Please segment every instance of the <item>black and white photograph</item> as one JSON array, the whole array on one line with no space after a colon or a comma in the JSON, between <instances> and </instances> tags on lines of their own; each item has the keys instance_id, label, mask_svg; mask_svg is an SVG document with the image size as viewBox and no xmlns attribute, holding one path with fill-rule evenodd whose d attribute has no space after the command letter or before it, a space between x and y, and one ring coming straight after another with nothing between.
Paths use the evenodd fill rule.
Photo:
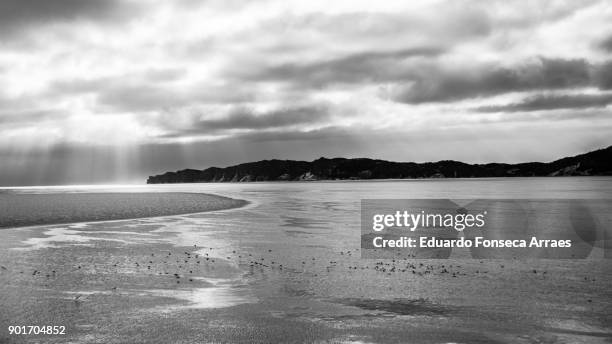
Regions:
<instances>
[{"instance_id":1,"label":"black and white photograph","mask_svg":"<svg viewBox=\"0 0 612 344\"><path fill-rule=\"evenodd\" d=\"M397 0L0 0L0 343L167 344L226 343L612 344L612 2L607 0Z\"/></svg>"}]
</instances>

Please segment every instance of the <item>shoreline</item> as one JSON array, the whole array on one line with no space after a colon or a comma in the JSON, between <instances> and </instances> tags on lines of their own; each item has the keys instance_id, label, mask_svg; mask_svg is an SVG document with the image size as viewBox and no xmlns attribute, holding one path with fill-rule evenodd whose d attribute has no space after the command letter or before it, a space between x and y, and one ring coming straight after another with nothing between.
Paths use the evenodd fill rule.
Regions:
<instances>
[{"instance_id":1,"label":"shoreline","mask_svg":"<svg viewBox=\"0 0 612 344\"><path fill-rule=\"evenodd\" d=\"M438 177L416 178L383 178L361 179L324 179L302 180L272 180L250 181L208 181L186 182L147 183L141 184L135 184L138 186L143 185L147 186L151 185L156 186L164 185L187 184L247 184L270 183L284 183L288 184L297 183L316 183L339 182L367 182L406 181L410 182L417 181L455 181L462 180L466 181L483 180L495 180L508 179L512 180L536 178L537 179L552 178L556 179L585 178L610 178L612 175L561 175L557 176L502 176L480 177ZM23 186L23 188L31 188L37 186ZM19 187L4 187L7 189ZM57 185L58 187L71 185Z\"/></svg>"},{"instance_id":2,"label":"shoreline","mask_svg":"<svg viewBox=\"0 0 612 344\"><path fill-rule=\"evenodd\" d=\"M159 183L112 184L63 184L41 185L16 185L12 186L8 185L0 186L0 194L9 193L14 190L19 191L32 189L49 190L69 188L98 188L103 189L111 187L137 188L141 187L144 188L152 186L175 185L210 184L240 184L242 185L271 183L278 184L322 183L345 182L392 182L405 181L409 182L420 181L453 181L502 180L506 179L510 180L529 179L547 179L598 178L606 179L612 177L611 175L594 175L590 176L527 176L505 177L457 177L435 178L392 178L370 179L330 179L308 180L294 180L288 181L278 180L256 181L243 182L235 181L211 182L213 181L193 182Z\"/></svg>"},{"instance_id":3,"label":"shoreline","mask_svg":"<svg viewBox=\"0 0 612 344\"><path fill-rule=\"evenodd\" d=\"M0 229L33 227L51 225L116 221L185 215L238 208L248 205L248 201L211 194L182 192L158 192L154 193L144 192L120 193L72 193L50 194L0 194Z\"/></svg>"}]
</instances>

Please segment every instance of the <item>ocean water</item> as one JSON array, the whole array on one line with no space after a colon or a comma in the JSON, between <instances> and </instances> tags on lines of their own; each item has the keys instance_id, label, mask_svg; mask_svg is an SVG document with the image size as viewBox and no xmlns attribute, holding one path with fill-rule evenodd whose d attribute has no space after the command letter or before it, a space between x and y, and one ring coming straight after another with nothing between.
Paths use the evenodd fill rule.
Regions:
<instances>
[{"instance_id":1,"label":"ocean water","mask_svg":"<svg viewBox=\"0 0 612 344\"><path fill-rule=\"evenodd\" d=\"M166 343L213 342L482 343L609 343L612 339L612 266L608 260L595 257L579 260L483 260L455 258L446 260L360 259L360 201L365 198L530 199L612 199L612 177L585 177L581 178L537 178L259 183L146 185L140 186L95 186L14 188L6 191L22 193L123 192L203 192L250 201L243 208L186 215L115 221L43 226L0 230L0 289L0 339L10 342L74 342L85 343L162 342ZM7 335L8 325L65 325L68 333L62 337L38 335ZM610 220L611 212L599 214Z\"/></svg>"}]
</instances>

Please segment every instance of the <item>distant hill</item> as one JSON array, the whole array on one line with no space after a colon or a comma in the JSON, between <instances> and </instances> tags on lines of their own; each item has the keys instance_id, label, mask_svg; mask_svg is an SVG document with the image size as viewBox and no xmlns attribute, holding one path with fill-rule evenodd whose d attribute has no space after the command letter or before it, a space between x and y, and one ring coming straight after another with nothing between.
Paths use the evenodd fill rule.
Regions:
<instances>
[{"instance_id":1,"label":"distant hill","mask_svg":"<svg viewBox=\"0 0 612 344\"><path fill-rule=\"evenodd\" d=\"M224 168L212 167L202 170L189 169L148 177L147 184L172 183L220 182L281 181L342 180L375 179L453 178L490 177L558 176L591 176L612 175L612 145L610 147L571 157L560 159L549 163L533 162L514 164L495 163L483 164L470 164L449 160L423 163L405 162L394 162L362 158L349 159L343 158L320 158L311 162L288 160L266 160L241 164Z\"/></svg>"}]
</instances>

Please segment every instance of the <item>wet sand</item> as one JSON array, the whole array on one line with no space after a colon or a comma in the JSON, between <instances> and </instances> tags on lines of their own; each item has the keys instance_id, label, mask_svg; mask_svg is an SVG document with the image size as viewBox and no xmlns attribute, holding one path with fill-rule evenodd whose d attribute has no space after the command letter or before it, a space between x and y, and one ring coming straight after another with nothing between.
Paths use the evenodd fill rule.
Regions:
<instances>
[{"instance_id":1,"label":"wet sand","mask_svg":"<svg viewBox=\"0 0 612 344\"><path fill-rule=\"evenodd\" d=\"M343 199L346 193L321 192L280 192L267 184L252 192L228 193L229 198L243 196L253 202L248 207L163 218L146 218L118 221L3 229L0 233L0 337L0 343L199 343L220 342L243 343L537 343L609 343L612 338L612 290L612 267L608 260L595 257L572 260L482 260L457 257L442 260L422 259L362 259L360 254L358 203ZM8 325L66 325L65 336L32 335L10 336L6 331Z\"/></svg>"},{"instance_id":2,"label":"wet sand","mask_svg":"<svg viewBox=\"0 0 612 344\"><path fill-rule=\"evenodd\" d=\"M604 343L611 339L609 283L612 277L609 264L602 260L555 261L551 260L525 261L457 259L441 260L361 260L359 249L342 240L332 240L331 247L325 237L334 235L314 220L300 222L300 234L280 224L289 234L283 237L277 230L261 225L257 209L240 208L235 210L174 217L8 229L1 231L0 252L0 327L0 343L185 343L218 342L268 343L283 342L384 343ZM66 336L31 335L9 336L5 330L8 325L66 325ZM237 229L249 220L258 231L242 232ZM282 224L291 224L296 219L288 219Z\"/></svg>"},{"instance_id":3,"label":"wet sand","mask_svg":"<svg viewBox=\"0 0 612 344\"><path fill-rule=\"evenodd\" d=\"M198 193L66 193L44 194L26 194L3 192L0 196L0 228L7 227L17 227L52 224L115 220L187 214L233 208L243 206L248 202L220 196Z\"/></svg>"}]
</instances>

